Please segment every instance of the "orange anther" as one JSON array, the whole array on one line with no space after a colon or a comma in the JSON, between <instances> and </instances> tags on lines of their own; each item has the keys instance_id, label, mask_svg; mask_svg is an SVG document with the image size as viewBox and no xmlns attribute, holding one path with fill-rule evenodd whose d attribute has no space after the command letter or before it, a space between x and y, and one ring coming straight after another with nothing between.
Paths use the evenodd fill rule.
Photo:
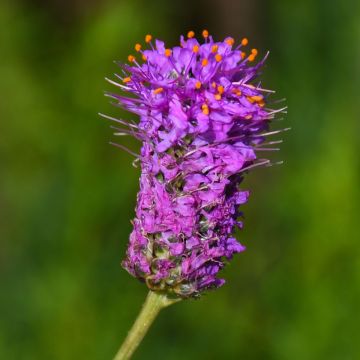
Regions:
<instances>
[{"instance_id":1,"label":"orange anther","mask_svg":"<svg viewBox=\"0 0 360 360\"><path fill-rule=\"evenodd\" d=\"M161 87L158 88L154 90L154 94L161 94L159 93L163 92L164 89Z\"/></svg>"},{"instance_id":2,"label":"orange anther","mask_svg":"<svg viewBox=\"0 0 360 360\"><path fill-rule=\"evenodd\" d=\"M254 49L251 50L251 52L255 57L258 53L258 50L254 48Z\"/></svg>"},{"instance_id":3,"label":"orange anther","mask_svg":"<svg viewBox=\"0 0 360 360\"><path fill-rule=\"evenodd\" d=\"M248 57L248 61L250 62L254 61L256 56L254 54L250 54Z\"/></svg>"},{"instance_id":4,"label":"orange anther","mask_svg":"<svg viewBox=\"0 0 360 360\"><path fill-rule=\"evenodd\" d=\"M194 31L190 31L187 33L187 37L189 38L193 38L195 35Z\"/></svg>"},{"instance_id":5,"label":"orange anther","mask_svg":"<svg viewBox=\"0 0 360 360\"><path fill-rule=\"evenodd\" d=\"M234 43L234 39L230 37L226 39L225 42L230 46L232 46Z\"/></svg>"},{"instance_id":6,"label":"orange anther","mask_svg":"<svg viewBox=\"0 0 360 360\"><path fill-rule=\"evenodd\" d=\"M198 81L195 83L195 88L198 89L200 89L202 84L200 83L202 82Z\"/></svg>"},{"instance_id":7,"label":"orange anther","mask_svg":"<svg viewBox=\"0 0 360 360\"><path fill-rule=\"evenodd\" d=\"M217 87L217 89L219 94L223 94L224 92L224 86L220 85Z\"/></svg>"},{"instance_id":8,"label":"orange anther","mask_svg":"<svg viewBox=\"0 0 360 360\"><path fill-rule=\"evenodd\" d=\"M209 33L205 28L202 33L202 35L205 39L208 38L209 34Z\"/></svg>"},{"instance_id":9,"label":"orange anther","mask_svg":"<svg viewBox=\"0 0 360 360\"><path fill-rule=\"evenodd\" d=\"M250 103L254 103L255 101L256 100L252 100L254 99L250 96L247 96L247 99Z\"/></svg>"},{"instance_id":10,"label":"orange anther","mask_svg":"<svg viewBox=\"0 0 360 360\"><path fill-rule=\"evenodd\" d=\"M134 47L137 52L139 52L140 51L142 46L140 46L142 45L138 43L134 45L136 46Z\"/></svg>"},{"instance_id":11,"label":"orange anther","mask_svg":"<svg viewBox=\"0 0 360 360\"><path fill-rule=\"evenodd\" d=\"M152 35L148 34L145 36L145 42L148 43L152 40Z\"/></svg>"},{"instance_id":12,"label":"orange anther","mask_svg":"<svg viewBox=\"0 0 360 360\"><path fill-rule=\"evenodd\" d=\"M208 63L208 59L204 58L202 61L201 65L203 66L201 67L205 67Z\"/></svg>"},{"instance_id":13,"label":"orange anther","mask_svg":"<svg viewBox=\"0 0 360 360\"><path fill-rule=\"evenodd\" d=\"M142 56L143 61L146 61L147 59L146 55L144 53Z\"/></svg>"},{"instance_id":14,"label":"orange anther","mask_svg":"<svg viewBox=\"0 0 360 360\"><path fill-rule=\"evenodd\" d=\"M241 56L242 59L245 59L246 55L246 53L245 52L241 52L240 56Z\"/></svg>"},{"instance_id":15,"label":"orange anther","mask_svg":"<svg viewBox=\"0 0 360 360\"><path fill-rule=\"evenodd\" d=\"M246 114L245 119L249 120L252 119L252 115L250 114L248 115L247 116Z\"/></svg>"},{"instance_id":16,"label":"orange anther","mask_svg":"<svg viewBox=\"0 0 360 360\"><path fill-rule=\"evenodd\" d=\"M221 94L216 94L215 97L216 100L221 100Z\"/></svg>"},{"instance_id":17,"label":"orange anther","mask_svg":"<svg viewBox=\"0 0 360 360\"><path fill-rule=\"evenodd\" d=\"M258 104L260 107L264 107L265 106L265 102L266 101L262 100L258 102Z\"/></svg>"},{"instance_id":18,"label":"orange anther","mask_svg":"<svg viewBox=\"0 0 360 360\"><path fill-rule=\"evenodd\" d=\"M207 104L203 104L202 107L202 111L204 115L208 115L209 113L209 109Z\"/></svg>"},{"instance_id":19,"label":"orange anther","mask_svg":"<svg viewBox=\"0 0 360 360\"><path fill-rule=\"evenodd\" d=\"M214 82L212 82L211 86L214 88L216 88L216 83Z\"/></svg>"},{"instance_id":20,"label":"orange anther","mask_svg":"<svg viewBox=\"0 0 360 360\"><path fill-rule=\"evenodd\" d=\"M170 49L166 49L165 51L165 55L166 57L170 57L172 53L172 50Z\"/></svg>"},{"instance_id":21,"label":"orange anther","mask_svg":"<svg viewBox=\"0 0 360 360\"><path fill-rule=\"evenodd\" d=\"M216 54L215 56L215 60L218 62L220 62L222 60L222 56L220 54Z\"/></svg>"},{"instance_id":22,"label":"orange anther","mask_svg":"<svg viewBox=\"0 0 360 360\"><path fill-rule=\"evenodd\" d=\"M135 61L135 57L133 55L129 55L128 57L128 61L130 62L134 62Z\"/></svg>"},{"instance_id":23,"label":"orange anther","mask_svg":"<svg viewBox=\"0 0 360 360\"><path fill-rule=\"evenodd\" d=\"M255 102L259 102L263 100L263 97L259 95L255 95L257 96L252 96L252 98Z\"/></svg>"},{"instance_id":24,"label":"orange anther","mask_svg":"<svg viewBox=\"0 0 360 360\"><path fill-rule=\"evenodd\" d=\"M131 81L131 77L127 77L123 79L123 83L127 83Z\"/></svg>"},{"instance_id":25,"label":"orange anther","mask_svg":"<svg viewBox=\"0 0 360 360\"><path fill-rule=\"evenodd\" d=\"M192 50L194 53L198 53L199 49L199 45L194 45Z\"/></svg>"},{"instance_id":26,"label":"orange anther","mask_svg":"<svg viewBox=\"0 0 360 360\"><path fill-rule=\"evenodd\" d=\"M218 49L218 45L213 45L211 48L211 52L214 53L216 53Z\"/></svg>"},{"instance_id":27,"label":"orange anther","mask_svg":"<svg viewBox=\"0 0 360 360\"><path fill-rule=\"evenodd\" d=\"M243 38L241 41L241 45L246 46L248 43L248 39L247 38Z\"/></svg>"}]
</instances>

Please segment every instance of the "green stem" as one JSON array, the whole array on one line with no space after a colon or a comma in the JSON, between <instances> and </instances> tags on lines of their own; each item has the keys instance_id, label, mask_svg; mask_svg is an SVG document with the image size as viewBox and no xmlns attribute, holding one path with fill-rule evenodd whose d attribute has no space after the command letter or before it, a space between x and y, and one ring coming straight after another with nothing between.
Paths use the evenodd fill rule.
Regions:
<instances>
[{"instance_id":1,"label":"green stem","mask_svg":"<svg viewBox=\"0 0 360 360\"><path fill-rule=\"evenodd\" d=\"M114 358L114 360L125 360L130 359L134 352L141 342L152 323L162 308L164 308L180 300L178 299L169 299L166 295L158 293L151 291L150 290L141 310L136 320L123 343L118 352Z\"/></svg>"}]
</instances>

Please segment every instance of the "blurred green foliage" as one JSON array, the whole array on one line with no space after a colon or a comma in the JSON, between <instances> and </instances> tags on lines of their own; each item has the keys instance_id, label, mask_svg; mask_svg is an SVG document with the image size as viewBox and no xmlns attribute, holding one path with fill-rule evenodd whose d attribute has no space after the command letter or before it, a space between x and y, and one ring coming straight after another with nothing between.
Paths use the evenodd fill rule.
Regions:
<instances>
[{"instance_id":1,"label":"blurred green foliage","mask_svg":"<svg viewBox=\"0 0 360 360\"><path fill-rule=\"evenodd\" d=\"M234 6L237 1L184 3L160 1L46 2L38 0L33 2L3 0L0 4L0 134L0 277L0 359L111 359L133 321L146 294L146 289L118 266L126 248L138 184L138 169L132 168L130 155L106 144L112 137L109 124L97 117L99 111L131 118L106 104L101 91L111 89L103 79L117 70L112 60L124 58L148 31L174 45L180 32L207 27L217 37L223 36L229 23L242 31L242 14L234 10L231 18L216 21L223 6ZM282 166L254 171L248 177L244 185L252 191L251 202L245 206L246 227L238 236L249 250L237 257L225 271L227 285L197 301L184 302L165 310L158 319L134 359L234 359L351 360L360 358L359 326L360 281L359 222L359 165L360 5L358 1L270 0L266 2L254 1L250 33L262 48L272 50L264 75L265 86L276 89L278 98L286 97L290 115L276 127L292 126L292 131L284 134L285 142L279 155L286 163ZM238 39L246 34L238 32L230 34ZM128 143L133 149L139 144Z\"/></svg>"}]
</instances>

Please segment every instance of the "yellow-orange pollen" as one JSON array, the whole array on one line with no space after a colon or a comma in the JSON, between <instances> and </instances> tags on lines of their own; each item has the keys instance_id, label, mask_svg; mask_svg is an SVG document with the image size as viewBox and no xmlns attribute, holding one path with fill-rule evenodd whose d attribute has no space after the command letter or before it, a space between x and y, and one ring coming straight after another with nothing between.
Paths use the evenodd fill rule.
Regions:
<instances>
[{"instance_id":1,"label":"yellow-orange pollen","mask_svg":"<svg viewBox=\"0 0 360 360\"><path fill-rule=\"evenodd\" d=\"M245 52L241 52L241 54L240 54L242 59L245 59L246 55L246 53Z\"/></svg>"},{"instance_id":2,"label":"yellow-orange pollen","mask_svg":"<svg viewBox=\"0 0 360 360\"><path fill-rule=\"evenodd\" d=\"M134 47L137 52L139 52L140 51L142 46L140 46L142 45L138 43L134 45L136 46Z\"/></svg>"},{"instance_id":3,"label":"yellow-orange pollen","mask_svg":"<svg viewBox=\"0 0 360 360\"><path fill-rule=\"evenodd\" d=\"M123 83L127 83L131 81L131 77L127 77L123 79Z\"/></svg>"},{"instance_id":4,"label":"yellow-orange pollen","mask_svg":"<svg viewBox=\"0 0 360 360\"><path fill-rule=\"evenodd\" d=\"M228 38L224 41L230 46L232 46L234 43L234 39L230 37L231 38Z\"/></svg>"},{"instance_id":5,"label":"yellow-orange pollen","mask_svg":"<svg viewBox=\"0 0 360 360\"><path fill-rule=\"evenodd\" d=\"M154 94L161 94L159 93L163 92L164 89L161 87L158 88L154 90Z\"/></svg>"},{"instance_id":6,"label":"yellow-orange pollen","mask_svg":"<svg viewBox=\"0 0 360 360\"><path fill-rule=\"evenodd\" d=\"M253 49L252 48L251 53L248 58L248 59L250 62L255 60L256 57L258 53L258 50L257 49Z\"/></svg>"},{"instance_id":7,"label":"yellow-orange pollen","mask_svg":"<svg viewBox=\"0 0 360 360\"><path fill-rule=\"evenodd\" d=\"M192 50L194 53L198 53L199 49L199 45L194 45Z\"/></svg>"},{"instance_id":8,"label":"yellow-orange pollen","mask_svg":"<svg viewBox=\"0 0 360 360\"><path fill-rule=\"evenodd\" d=\"M259 95L254 95L256 96L248 96L247 99L250 103L259 103L259 104L264 102L263 97Z\"/></svg>"},{"instance_id":9,"label":"yellow-orange pollen","mask_svg":"<svg viewBox=\"0 0 360 360\"><path fill-rule=\"evenodd\" d=\"M220 85L217 87L217 89L219 94L223 94L224 92L224 86Z\"/></svg>"},{"instance_id":10,"label":"yellow-orange pollen","mask_svg":"<svg viewBox=\"0 0 360 360\"><path fill-rule=\"evenodd\" d=\"M221 94L216 94L215 97L216 100L221 100Z\"/></svg>"},{"instance_id":11,"label":"yellow-orange pollen","mask_svg":"<svg viewBox=\"0 0 360 360\"><path fill-rule=\"evenodd\" d=\"M187 37L189 38L193 38L195 35L194 31L190 31L187 33Z\"/></svg>"},{"instance_id":12,"label":"yellow-orange pollen","mask_svg":"<svg viewBox=\"0 0 360 360\"><path fill-rule=\"evenodd\" d=\"M220 54L216 54L215 56L215 60L218 62L220 62L222 60L222 56Z\"/></svg>"},{"instance_id":13,"label":"yellow-orange pollen","mask_svg":"<svg viewBox=\"0 0 360 360\"><path fill-rule=\"evenodd\" d=\"M198 89L200 89L202 84L200 83L202 82L198 81L195 83L195 88Z\"/></svg>"},{"instance_id":14,"label":"yellow-orange pollen","mask_svg":"<svg viewBox=\"0 0 360 360\"><path fill-rule=\"evenodd\" d=\"M216 53L218 49L218 45L213 45L211 49L212 54L213 53Z\"/></svg>"},{"instance_id":15,"label":"yellow-orange pollen","mask_svg":"<svg viewBox=\"0 0 360 360\"><path fill-rule=\"evenodd\" d=\"M202 35L205 39L208 38L209 34L208 30L204 29L202 33Z\"/></svg>"},{"instance_id":16,"label":"yellow-orange pollen","mask_svg":"<svg viewBox=\"0 0 360 360\"><path fill-rule=\"evenodd\" d=\"M216 88L216 83L214 82L212 82L211 86L214 88Z\"/></svg>"},{"instance_id":17,"label":"yellow-orange pollen","mask_svg":"<svg viewBox=\"0 0 360 360\"><path fill-rule=\"evenodd\" d=\"M202 110L203 114L208 115L209 113L209 109L207 104L203 104L202 106Z\"/></svg>"},{"instance_id":18,"label":"yellow-orange pollen","mask_svg":"<svg viewBox=\"0 0 360 360\"><path fill-rule=\"evenodd\" d=\"M152 40L152 35L148 34L145 36L145 42L148 43Z\"/></svg>"},{"instance_id":19,"label":"yellow-orange pollen","mask_svg":"<svg viewBox=\"0 0 360 360\"><path fill-rule=\"evenodd\" d=\"M143 54L142 57L143 61L146 61L147 59L146 55Z\"/></svg>"},{"instance_id":20,"label":"yellow-orange pollen","mask_svg":"<svg viewBox=\"0 0 360 360\"><path fill-rule=\"evenodd\" d=\"M241 41L241 45L246 46L248 43L248 39L247 38L243 38Z\"/></svg>"},{"instance_id":21,"label":"yellow-orange pollen","mask_svg":"<svg viewBox=\"0 0 360 360\"><path fill-rule=\"evenodd\" d=\"M165 51L165 55L166 57L170 57L172 53L172 50L170 49L166 49Z\"/></svg>"},{"instance_id":22,"label":"yellow-orange pollen","mask_svg":"<svg viewBox=\"0 0 360 360\"><path fill-rule=\"evenodd\" d=\"M129 55L128 57L128 61L130 62L134 62L135 61L135 57L133 55Z\"/></svg>"},{"instance_id":23,"label":"yellow-orange pollen","mask_svg":"<svg viewBox=\"0 0 360 360\"><path fill-rule=\"evenodd\" d=\"M202 61L201 65L203 66L201 67L205 67L208 63L208 59L204 58Z\"/></svg>"},{"instance_id":24,"label":"yellow-orange pollen","mask_svg":"<svg viewBox=\"0 0 360 360\"><path fill-rule=\"evenodd\" d=\"M240 96L241 96L242 93L241 90L237 89L238 88L233 88L232 91L235 95Z\"/></svg>"}]
</instances>

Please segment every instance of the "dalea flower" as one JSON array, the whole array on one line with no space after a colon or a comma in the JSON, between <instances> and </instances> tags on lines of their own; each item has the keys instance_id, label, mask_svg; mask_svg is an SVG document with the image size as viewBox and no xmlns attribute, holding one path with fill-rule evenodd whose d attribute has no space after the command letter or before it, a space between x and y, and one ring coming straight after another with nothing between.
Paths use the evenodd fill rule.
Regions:
<instances>
[{"instance_id":1,"label":"dalea flower","mask_svg":"<svg viewBox=\"0 0 360 360\"><path fill-rule=\"evenodd\" d=\"M123 73L117 76L122 83L108 80L123 91L122 95L108 94L116 103L139 117L137 124L119 119L109 118L125 126L120 134L131 134L142 142L141 152L137 159L141 165L140 188L137 198L136 215L125 260L122 265L132 275L144 281L150 289L184 298L197 296L206 289L220 287L225 281L217 277L218 273L235 254L244 251L245 247L238 242L233 235L235 227L242 228L240 206L248 201L249 192L241 189L240 185L246 172L251 168L270 164L269 160L257 157L259 152L274 149L269 146L278 142L266 142L267 136L277 132L268 132L269 122L283 109L275 110L268 108L268 96L273 92L263 89L255 80L267 56L256 63L257 49L246 50L249 41L244 37L238 46L230 36L221 42L215 42L205 29L202 34L204 40L201 44L190 30L186 39L181 35L180 46L166 48L163 41L153 40L151 34L145 37L146 49L140 44L135 45L136 55L128 55L128 64L119 64Z\"/></svg>"}]
</instances>

